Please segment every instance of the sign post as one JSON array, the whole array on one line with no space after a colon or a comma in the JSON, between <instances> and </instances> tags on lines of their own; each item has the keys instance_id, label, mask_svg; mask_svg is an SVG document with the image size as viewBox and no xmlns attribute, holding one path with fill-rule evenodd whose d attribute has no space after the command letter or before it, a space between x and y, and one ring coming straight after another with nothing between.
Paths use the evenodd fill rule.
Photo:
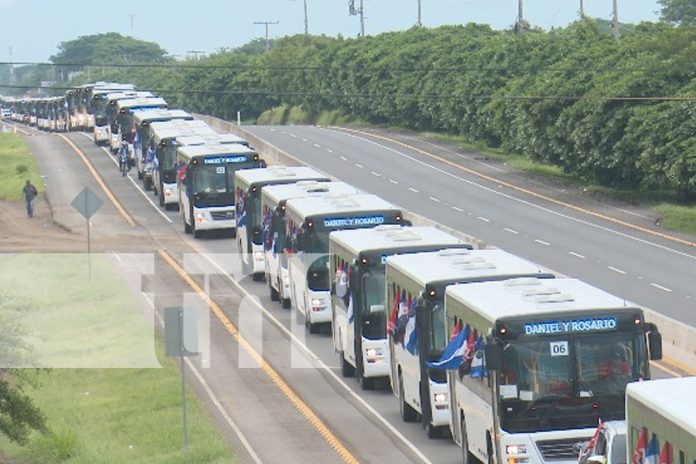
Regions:
<instances>
[{"instance_id":1,"label":"sign post","mask_svg":"<svg viewBox=\"0 0 696 464\"><path fill-rule=\"evenodd\" d=\"M195 309L190 309L179 307L169 307L165 309L165 337L166 355L170 357L180 357L181 367L182 412L183 422L184 448L188 448L187 411L185 369L185 357L198 355L198 333Z\"/></svg>"},{"instance_id":2,"label":"sign post","mask_svg":"<svg viewBox=\"0 0 696 464\"><path fill-rule=\"evenodd\" d=\"M79 212L86 218L87 238L88 267L89 277L91 281L91 247L90 224L90 218L101 206L103 204L103 200L99 197L86 186L71 202L71 206Z\"/></svg>"}]
</instances>

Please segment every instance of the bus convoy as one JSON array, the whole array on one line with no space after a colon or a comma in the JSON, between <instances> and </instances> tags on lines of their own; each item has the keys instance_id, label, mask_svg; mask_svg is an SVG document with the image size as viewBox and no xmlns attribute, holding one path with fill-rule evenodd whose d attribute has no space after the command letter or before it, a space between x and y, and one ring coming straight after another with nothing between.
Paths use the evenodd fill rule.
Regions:
<instances>
[{"instance_id":1,"label":"bus convoy","mask_svg":"<svg viewBox=\"0 0 696 464\"><path fill-rule=\"evenodd\" d=\"M670 458L659 462L696 464L695 378L651 380L650 361L662 357L661 335L656 325L646 322L641 308L578 280L555 275L526 260L497 249L479 249L436 227L412 226L399 207L308 167L268 166L246 141L233 134L220 134L185 111L171 109L163 99L128 84L99 82L70 90L62 97L17 99L0 98L4 117L49 131L92 131L96 145L109 145L114 153L126 147L145 190L153 190L162 208L178 208L186 232L199 239L206 231L225 229L232 231L244 273L268 285L270 299L288 309L294 307L303 317L309 334L328 326L343 377L355 376L363 389L391 388L403 422L419 421L429 437L449 436L460 446L463 462L514 464L579 462L607 463L607 457L593 456L598 446L598 430L621 432L610 448L626 462L642 463L659 441Z\"/></svg>"}]
</instances>

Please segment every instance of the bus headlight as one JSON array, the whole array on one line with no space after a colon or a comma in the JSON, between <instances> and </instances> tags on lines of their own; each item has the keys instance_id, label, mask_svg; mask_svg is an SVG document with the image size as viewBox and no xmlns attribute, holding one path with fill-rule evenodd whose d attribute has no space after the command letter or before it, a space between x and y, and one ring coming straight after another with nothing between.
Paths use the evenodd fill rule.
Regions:
<instances>
[{"instance_id":1,"label":"bus headlight","mask_svg":"<svg viewBox=\"0 0 696 464\"><path fill-rule=\"evenodd\" d=\"M207 219L204 214L205 213L199 212L198 211L195 215L195 219L197 223L202 223L207 221Z\"/></svg>"},{"instance_id":2,"label":"bus headlight","mask_svg":"<svg viewBox=\"0 0 696 464\"><path fill-rule=\"evenodd\" d=\"M526 445L521 444L523 445L507 445L506 448L506 454L510 455L514 455L527 454Z\"/></svg>"},{"instance_id":3,"label":"bus headlight","mask_svg":"<svg viewBox=\"0 0 696 464\"><path fill-rule=\"evenodd\" d=\"M254 252L254 259L257 261L263 261L264 259L264 253L261 251L258 251Z\"/></svg>"},{"instance_id":4,"label":"bus headlight","mask_svg":"<svg viewBox=\"0 0 696 464\"><path fill-rule=\"evenodd\" d=\"M433 395L434 403L439 404L447 403L448 398L448 394L446 393L437 393Z\"/></svg>"},{"instance_id":5,"label":"bus headlight","mask_svg":"<svg viewBox=\"0 0 696 464\"><path fill-rule=\"evenodd\" d=\"M382 350L379 348L368 348L366 351L366 355L368 358L372 358L381 357L383 356Z\"/></svg>"},{"instance_id":6,"label":"bus headlight","mask_svg":"<svg viewBox=\"0 0 696 464\"><path fill-rule=\"evenodd\" d=\"M322 310L325 305L324 301L322 299L316 298L311 299L311 304L313 311L317 312L321 310Z\"/></svg>"}]
</instances>

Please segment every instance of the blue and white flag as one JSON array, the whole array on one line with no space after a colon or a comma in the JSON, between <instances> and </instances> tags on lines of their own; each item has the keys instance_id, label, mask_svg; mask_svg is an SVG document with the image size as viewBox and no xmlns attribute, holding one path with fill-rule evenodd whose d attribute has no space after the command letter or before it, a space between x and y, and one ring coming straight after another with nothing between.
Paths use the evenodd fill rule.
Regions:
<instances>
[{"instance_id":1,"label":"blue and white flag","mask_svg":"<svg viewBox=\"0 0 696 464\"><path fill-rule=\"evenodd\" d=\"M472 378L481 378L485 376L486 372L484 354L484 340L482 336L479 336L475 343L473 359L472 360L470 370L470 374Z\"/></svg>"},{"instance_id":2,"label":"blue and white flag","mask_svg":"<svg viewBox=\"0 0 696 464\"><path fill-rule=\"evenodd\" d=\"M658 464L660 449L659 442L656 435L652 433L652 437L646 449L645 458L645 464Z\"/></svg>"},{"instance_id":3,"label":"blue and white flag","mask_svg":"<svg viewBox=\"0 0 696 464\"><path fill-rule=\"evenodd\" d=\"M417 332L415 311L413 311L408 320L406 326L404 340L405 347L408 352L414 355L418 355L418 345Z\"/></svg>"},{"instance_id":4,"label":"blue and white flag","mask_svg":"<svg viewBox=\"0 0 696 464\"><path fill-rule=\"evenodd\" d=\"M469 336L469 327L465 326L445 347L439 360L432 362L425 362L430 367L436 369L458 369L462 362L464 357L464 353L467 346L467 340Z\"/></svg>"},{"instance_id":5,"label":"blue and white flag","mask_svg":"<svg viewBox=\"0 0 696 464\"><path fill-rule=\"evenodd\" d=\"M350 293L349 298L347 310L347 315L349 324L352 324L354 321L353 297Z\"/></svg>"}]
</instances>

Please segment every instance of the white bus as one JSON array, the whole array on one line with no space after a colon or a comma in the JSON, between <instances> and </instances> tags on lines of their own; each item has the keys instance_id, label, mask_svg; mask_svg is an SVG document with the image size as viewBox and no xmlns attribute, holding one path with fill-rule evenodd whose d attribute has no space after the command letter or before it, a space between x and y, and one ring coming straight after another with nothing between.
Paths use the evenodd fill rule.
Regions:
<instances>
[{"instance_id":1,"label":"white bus","mask_svg":"<svg viewBox=\"0 0 696 464\"><path fill-rule=\"evenodd\" d=\"M429 368L427 363L439 359L447 342L444 307L445 286L453 284L526 277L537 278L553 278L552 274L543 271L535 264L499 249L480 250L446 250L435 252L391 256L387 258L386 267L387 301L390 311L385 313L391 361L390 382L393 393L399 398L401 416L405 422L414 422L419 418L430 439L441 435L449 428L450 404L445 371Z\"/></svg>"},{"instance_id":2,"label":"white bus","mask_svg":"<svg viewBox=\"0 0 696 464\"><path fill-rule=\"evenodd\" d=\"M271 300L281 302L283 308L287 309L291 308L290 281L287 250L286 203L288 199L315 196L357 194L362 192L354 186L341 182L300 181L293 184L274 185L263 188L261 197L262 209L262 240L264 248L264 257L265 279L268 285Z\"/></svg>"},{"instance_id":3,"label":"white bus","mask_svg":"<svg viewBox=\"0 0 696 464\"><path fill-rule=\"evenodd\" d=\"M271 166L267 168L251 169L237 171L235 175L235 203L237 207L236 225L237 233L237 250L241 257L243 274L253 274L253 279L258 281L263 280L265 272L264 256L262 238L262 217L261 196L262 188L272 185L294 183L305 180L312 180L326 182L331 181L328 177L312 168L304 167Z\"/></svg>"},{"instance_id":4,"label":"white bus","mask_svg":"<svg viewBox=\"0 0 696 464\"><path fill-rule=\"evenodd\" d=\"M176 120L151 123L150 128L151 136L155 149L155 161L152 172L153 190L154 194L158 196L159 205L168 209L172 207L178 207L178 193L176 179L176 149L181 146L188 146L185 140L196 134L212 132L215 131L202 120Z\"/></svg>"},{"instance_id":5,"label":"white bus","mask_svg":"<svg viewBox=\"0 0 696 464\"><path fill-rule=\"evenodd\" d=\"M329 240L330 274L333 280L331 291L333 346L340 359L342 375L348 376L356 375L358 381L363 389L373 389L377 381L388 380L390 363L385 318L385 268L386 258L391 255L432 251L451 248L472 249L470 245L447 233L434 227L419 226L415 227L402 227L398 225L383 225L370 229L343 230L330 233Z\"/></svg>"},{"instance_id":6,"label":"white bus","mask_svg":"<svg viewBox=\"0 0 696 464\"><path fill-rule=\"evenodd\" d=\"M108 83L103 83L91 88L86 94L86 100L87 120L86 129L89 130L97 127L97 119L100 115L102 119L99 124L103 127L105 124L104 120L105 112L104 98L109 94L117 92L135 92L135 86L132 84Z\"/></svg>"},{"instance_id":7,"label":"white bus","mask_svg":"<svg viewBox=\"0 0 696 464\"><path fill-rule=\"evenodd\" d=\"M153 97L150 92L134 91L114 91L103 94L101 93L95 95L91 103L91 112L93 113L95 122L94 124L93 137L95 144L100 145L108 145L114 151L117 147L118 140L117 133L117 116L116 101L126 99Z\"/></svg>"},{"instance_id":8,"label":"white bus","mask_svg":"<svg viewBox=\"0 0 696 464\"><path fill-rule=\"evenodd\" d=\"M696 377L686 377L654 380L628 384L626 392L626 414L628 462L631 462L631 456L635 454L638 448L647 448L645 454L647 454L653 440L658 447L657 454L666 456L665 462L676 464L696 464Z\"/></svg>"},{"instance_id":9,"label":"white bus","mask_svg":"<svg viewBox=\"0 0 696 464\"><path fill-rule=\"evenodd\" d=\"M154 144L152 144L150 126L153 122L162 121L185 120L191 121L194 118L188 112L178 109L165 109L158 108L135 112L133 116L133 122L136 133L133 142L133 147L135 158L135 163L138 179L143 180L143 187L146 191L152 189L152 171L154 164L154 160L147 161L147 153L150 148L154 149Z\"/></svg>"},{"instance_id":10,"label":"white bus","mask_svg":"<svg viewBox=\"0 0 696 464\"><path fill-rule=\"evenodd\" d=\"M115 124L111 124L112 138L112 151L114 148L113 143L114 135L117 139L116 148L116 152L123 141L127 142L131 156L131 160L134 166L135 160L135 153L133 149L136 133L136 129L133 117L136 112L160 108L167 109L168 105L164 99L159 97L140 97L136 98L119 99L115 101L114 109L115 111Z\"/></svg>"},{"instance_id":11,"label":"white bus","mask_svg":"<svg viewBox=\"0 0 696 464\"><path fill-rule=\"evenodd\" d=\"M330 284L328 264L329 240L329 232L337 230L364 228L370 228L384 224L404 224L403 213L398 207L375 195L369 194L354 194L356 195L308 197L289 199L286 203L286 227L289 241L289 271L291 286L291 297L293 305L305 318L305 324L310 333L318 333L320 327L331 323L331 311L329 290Z\"/></svg>"},{"instance_id":12,"label":"white bus","mask_svg":"<svg viewBox=\"0 0 696 464\"><path fill-rule=\"evenodd\" d=\"M461 444L464 463L479 461L501 464L513 462L546 463L577 462L579 448L596 430L598 421L624 420L626 384L651 377L649 361L661 357L661 338L654 324L645 323L641 308L576 279L560 278L555 280L518 282L492 282L451 286L446 289L445 308L448 330L460 328L463 335L449 345L463 354L447 372L449 392L452 398L451 429L454 440Z\"/></svg>"},{"instance_id":13,"label":"white bus","mask_svg":"<svg viewBox=\"0 0 696 464\"><path fill-rule=\"evenodd\" d=\"M232 144L228 145L207 145L179 147L177 151L177 183L180 213L184 224L184 232L193 234L195 238L201 238L203 231L227 229L235 231L234 176L236 170L262 167L263 163L257 152L244 145Z\"/></svg>"}]
</instances>

